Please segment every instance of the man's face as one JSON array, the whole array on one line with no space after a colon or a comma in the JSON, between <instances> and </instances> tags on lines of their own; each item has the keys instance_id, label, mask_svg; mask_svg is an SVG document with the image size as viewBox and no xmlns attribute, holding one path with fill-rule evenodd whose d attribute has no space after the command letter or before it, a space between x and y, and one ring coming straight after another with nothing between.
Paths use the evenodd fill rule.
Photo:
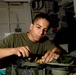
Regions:
<instances>
[{"instance_id":1,"label":"man's face","mask_svg":"<svg viewBox=\"0 0 76 75\"><path fill-rule=\"evenodd\" d=\"M30 37L29 37L32 41L37 42L38 41L46 35L49 25L49 23L46 19L40 18L36 20L35 20L34 24L31 24L30 26L30 30L29 34L30 32Z\"/></svg>"}]
</instances>

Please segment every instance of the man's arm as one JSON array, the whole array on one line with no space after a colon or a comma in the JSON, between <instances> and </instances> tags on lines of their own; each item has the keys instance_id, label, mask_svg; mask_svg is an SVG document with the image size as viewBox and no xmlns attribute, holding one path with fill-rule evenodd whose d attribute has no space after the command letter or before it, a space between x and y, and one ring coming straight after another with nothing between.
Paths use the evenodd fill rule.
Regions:
<instances>
[{"instance_id":1,"label":"man's arm","mask_svg":"<svg viewBox=\"0 0 76 75\"><path fill-rule=\"evenodd\" d=\"M15 55L19 56L20 58L20 56L27 57L29 56L30 48L29 50L28 46L24 46L24 47L10 48L0 48L0 59L8 56Z\"/></svg>"}]
</instances>

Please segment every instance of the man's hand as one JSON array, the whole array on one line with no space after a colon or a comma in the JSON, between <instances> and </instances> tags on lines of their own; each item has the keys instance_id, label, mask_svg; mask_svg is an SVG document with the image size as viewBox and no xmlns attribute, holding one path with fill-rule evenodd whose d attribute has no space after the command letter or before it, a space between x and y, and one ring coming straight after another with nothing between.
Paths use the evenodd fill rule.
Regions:
<instances>
[{"instance_id":1,"label":"man's hand","mask_svg":"<svg viewBox=\"0 0 76 75\"><path fill-rule=\"evenodd\" d=\"M44 56L42 56L42 61L45 62L50 62L55 59L57 60L59 57L61 52L60 49L56 48L52 49L54 50L50 50L46 52Z\"/></svg>"},{"instance_id":2,"label":"man's hand","mask_svg":"<svg viewBox=\"0 0 76 75\"><path fill-rule=\"evenodd\" d=\"M21 56L26 57L30 56L29 55L30 50L28 46L23 46L21 47L13 48L13 53L18 56L20 57Z\"/></svg>"}]
</instances>

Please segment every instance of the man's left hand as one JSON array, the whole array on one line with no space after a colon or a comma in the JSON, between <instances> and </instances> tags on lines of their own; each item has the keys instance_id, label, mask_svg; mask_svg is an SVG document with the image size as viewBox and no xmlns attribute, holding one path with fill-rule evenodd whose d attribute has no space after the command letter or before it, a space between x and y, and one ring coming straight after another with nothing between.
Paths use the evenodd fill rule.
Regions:
<instances>
[{"instance_id":1,"label":"man's left hand","mask_svg":"<svg viewBox=\"0 0 76 75\"><path fill-rule=\"evenodd\" d=\"M54 50L50 50L46 52L44 56L42 56L42 61L45 62L50 62L54 60L55 59L56 61L59 57L61 52L60 49L56 48L52 49Z\"/></svg>"}]
</instances>

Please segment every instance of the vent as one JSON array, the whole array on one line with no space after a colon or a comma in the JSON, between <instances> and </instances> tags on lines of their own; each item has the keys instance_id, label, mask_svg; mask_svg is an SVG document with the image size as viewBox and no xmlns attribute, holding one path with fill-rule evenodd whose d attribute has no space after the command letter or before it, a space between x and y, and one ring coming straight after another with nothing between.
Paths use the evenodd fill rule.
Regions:
<instances>
[{"instance_id":1,"label":"vent","mask_svg":"<svg viewBox=\"0 0 76 75\"><path fill-rule=\"evenodd\" d=\"M5 2L31 2L33 0L2 0Z\"/></svg>"},{"instance_id":2,"label":"vent","mask_svg":"<svg viewBox=\"0 0 76 75\"><path fill-rule=\"evenodd\" d=\"M59 1L58 5L61 6L67 5L68 4L74 1L72 0L62 0L60 1Z\"/></svg>"}]
</instances>

